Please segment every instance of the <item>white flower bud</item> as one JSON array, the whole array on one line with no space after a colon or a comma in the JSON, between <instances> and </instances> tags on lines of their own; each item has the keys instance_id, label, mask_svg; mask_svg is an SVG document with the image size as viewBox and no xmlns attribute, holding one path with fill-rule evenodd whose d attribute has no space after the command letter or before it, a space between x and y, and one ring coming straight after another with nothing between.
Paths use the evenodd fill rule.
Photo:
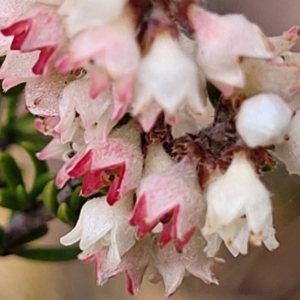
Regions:
<instances>
[{"instance_id":1,"label":"white flower bud","mask_svg":"<svg viewBox=\"0 0 300 300\"><path fill-rule=\"evenodd\" d=\"M246 100L242 105L237 117L236 123L237 131L249 147L265 146L282 142L291 120L292 115L292 111L286 103L277 95L269 93L271 94L260 94Z\"/></svg>"}]
</instances>

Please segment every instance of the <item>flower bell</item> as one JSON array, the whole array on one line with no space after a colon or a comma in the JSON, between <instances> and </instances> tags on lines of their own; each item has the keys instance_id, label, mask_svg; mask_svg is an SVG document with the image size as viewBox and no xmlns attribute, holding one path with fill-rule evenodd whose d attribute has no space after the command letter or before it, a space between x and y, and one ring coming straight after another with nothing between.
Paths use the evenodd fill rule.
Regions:
<instances>
[{"instance_id":1,"label":"flower bell","mask_svg":"<svg viewBox=\"0 0 300 300\"><path fill-rule=\"evenodd\" d=\"M115 268L120 263L122 255L134 245L135 241L135 231L133 227L130 227L127 221L130 213L130 209L132 205L132 194L130 194L119 203L113 206L108 205L105 197L99 198L95 198L86 202L82 209L77 223L74 229L60 239L63 245L70 245L80 241L79 246L82 251L79 258L84 259L96 253L103 247L108 247L107 262L111 268Z\"/></svg>"},{"instance_id":2,"label":"flower bell","mask_svg":"<svg viewBox=\"0 0 300 300\"><path fill-rule=\"evenodd\" d=\"M84 147L65 164L59 172L56 179L57 185L62 187L69 178L75 178L84 175L83 185L81 193L84 197L90 195L102 188L109 185L109 190L107 198L108 203L112 205L117 201L125 196L128 192L132 191L138 186L142 171L143 161L140 146L139 126L133 121L111 133L106 141L99 141L95 140Z\"/></svg>"},{"instance_id":3,"label":"flower bell","mask_svg":"<svg viewBox=\"0 0 300 300\"><path fill-rule=\"evenodd\" d=\"M215 255L219 248L220 244L220 239L223 239L227 247L235 257L238 253L246 254L248 240L255 245L259 245L263 242L270 251L278 247L278 243L274 237L275 232L272 226L272 216L270 194L261 182L251 164L243 153L237 153L234 157L228 169L223 175L219 174L210 184L207 190L207 215L205 224L202 229L202 233L207 241L206 252L210 255Z\"/></svg>"},{"instance_id":4,"label":"flower bell","mask_svg":"<svg viewBox=\"0 0 300 300\"><path fill-rule=\"evenodd\" d=\"M137 71L135 87L135 100L133 104L133 115L137 116L145 132L147 132L152 128L159 114L163 111L170 123L176 123L176 111L181 107L187 107L191 114L198 117L205 112L206 97L205 92L205 82L198 74L197 68L187 53L181 48L178 38L178 33L171 22L163 12L156 10L150 19L144 43L146 44L145 54L142 58Z\"/></svg>"},{"instance_id":5,"label":"flower bell","mask_svg":"<svg viewBox=\"0 0 300 300\"><path fill-rule=\"evenodd\" d=\"M159 243L164 246L174 238L176 246L180 249L189 241L200 221L203 208L203 199L197 179L196 171L192 161L186 156L180 163L172 165L161 172L154 172L144 176L138 189L137 195L137 199L132 216L131 215L130 223L137 226L137 235L141 237L150 232L161 222L163 223L163 230L159 239Z\"/></svg>"}]
</instances>

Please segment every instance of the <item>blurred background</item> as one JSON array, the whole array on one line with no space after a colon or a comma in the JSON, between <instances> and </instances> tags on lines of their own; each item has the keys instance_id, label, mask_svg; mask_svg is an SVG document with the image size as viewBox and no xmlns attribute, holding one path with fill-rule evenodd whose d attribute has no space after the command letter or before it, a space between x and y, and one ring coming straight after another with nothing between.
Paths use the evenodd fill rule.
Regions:
<instances>
[{"instance_id":1,"label":"blurred background","mask_svg":"<svg viewBox=\"0 0 300 300\"><path fill-rule=\"evenodd\" d=\"M273 172L266 173L263 179L273 195L274 222L280 246L275 252L269 252L263 248L252 248L247 256L232 257L224 247L218 255L227 261L217 269L216 275L220 282L219 286L207 285L192 277L186 278L171 300L190 300L194 299L217 300L300 300L300 177L288 175L283 166L279 165ZM125 280L121 277L112 279L103 287L97 287L95 274L93 265L84 265L76 261L58 264L34 262L10 256L0 258L0 300L80 300L84 299L93 300L99 299L112 300L122 300L133 299L126 293ZM300 0L207 0L206 3L208 8L221 14L231 12L243 13L252 21L260 25L267 35L278 35L293 25L300 25ZM157 300L164 299L164 288L162 283L154 285L147 282L147 278L145 278L139 295L134 299L141 300ZM57 220L51 223L51 233L40 242L45 245L59 244L59 237L71 229ZM16 158L26 172L27 184L31 184L31 166L26 165L26 154L20 153L18 149L13 149ZM4 209L1 213L1 222L5 223L7 213Z\"/></svg>"}]
</instances>

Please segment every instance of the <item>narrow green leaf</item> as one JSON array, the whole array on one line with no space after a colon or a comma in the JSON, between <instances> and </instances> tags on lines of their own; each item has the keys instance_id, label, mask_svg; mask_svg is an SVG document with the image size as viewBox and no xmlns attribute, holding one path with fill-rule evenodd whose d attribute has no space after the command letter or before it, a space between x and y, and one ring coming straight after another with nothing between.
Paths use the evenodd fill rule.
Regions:
<instances>
[{"instance_id":1,"label":"narrow green leaf","mask_svg":"<svg viewBox=\"0 0 300 300\"><path fill-rule=\"evenodd\" d=\"M71 225L72 225L76 222L78 218L75 213L71 210L67 203L63 202L65 203L60 204L57 211L57 217L62 221Z\"/></svg>"},{"instance_id":2,"label":"narrow green leaf","mask_svg":"<svg viewBox=\"0 0 300 300\"><path fill-rule=\"evenodd\" d=\"M19 202L14 192L9 188L1 188L0 191L0 206L11 209L12 210L18 210L20 209Z\"/></svg>"},{"instance_id":3,"label":"narrow green leaf","mask_svg":"<svg viewBox=\"0 0 300 300\"><path fill-rule=\"evenodd\" d=\"M19 184L15 189L16 196L19 204L20 210L25 210L31 208L34 203L35 203L35 199L31 199L29 198L25 189L24 185Z\"/></svg>"},{"instance_id":4,"label":"narrow green leaf","mask_svg":"<svg viewBox=\"0 0 300 300\"><path fill-rule=\"evenodd\" d=\"M80 192L82 187L81 186L77 186L79 187L76 187L74 191L73 191L71 196L69 200L69 205L71 210L76 213L79 212L82 206L85 201L85 199L84 198L80 196Z\"/></svg>"},{"instance_id":5,"label":"narrow green leaf","mask_svg":"<svg viewBox=\"0 0 300 300\"><path fill-rule=\"evenodd\" d=\"M24 184L21 171L17 164L15 160L10 154L6 153L0 153L0 171L9 188L10 188L14 190L18 185L24 185Z\"/></svg>"},{"instance_id":6,"label":"narrow green leaf","mask_svg":"<svg viewBox=\"0 0 300 300\"><path fill-rule=\"evenodd\" d=\"M48 168L46 163L43 161L37 159L36 154L40 149L37 148L34 144L27 141L23 141L25 142L21 142L21 146L25 149L29 156L30 156L35 168L35 175L37 179L40 174L42 174L48 172Z\"/></svg>"},{"instance_id":7,"label":"narrow green leaf","mask_svg":"<svg viewBox=\"0 0 300 300\"><path fill-rule=\"evenodd\" d=\"M45 205L54 216L56 216L58 207L59 205L57 201L57 198L58 190L55 184L55 182L56 181L52 180L48 182L44 188L42 194L42 201L43 201Z\"/></svg>"},{"instance_id":8,"label":"narrow green leaf","mask_svg":"<svg viewBox=\"0 0 300 300\"><path fill-rule=\"evenodd\" d=\"M78 248L73 247L67 248L52 247L50 248L21 248L16 250L14 254L15 254L21 257L34 260L48 262L61 262L68 261L76 259L80 251Z\"/></svg>"},{"instance_id":9,"label":"narrow green leaf","mask_svg":"<svg viewBox=\"0 0 300 300\"><path fill-rule=\"evenodd\" d=\"M34 123L34 117L33 115L29 113L25 113L25 114L19 117L17 123L16 121L13 125L15 130L18 132L28 135L37 134L37 131L33 125Z\"/></svg>"},{"instance_id":10,"label":"narrow green leaf","mask_svg":"<svg viewBox=\"0 0 300 300\"><path fill-rule=\"evenodd\" d=\"M51 180L53 180L53 175L49 173L45 173L43 174L42 174L38 177L36 179L34 183L34 185L28 195L30 199L36 199L42 192L47 183Z\"/></svg>"},{"instance_id":11,"label":"narrow green leaf","mask_svg":"<svg viewBox=\"0 0 300 300\"><path fill-rule=\"evenodd\" d=\"M2 84L0 84L0 94L6 98L14 98L22 93L25 87L25 84L23 83L21 84L20 84L12 88L5 92L2 88Z\"/></svg>"}]
</instances>

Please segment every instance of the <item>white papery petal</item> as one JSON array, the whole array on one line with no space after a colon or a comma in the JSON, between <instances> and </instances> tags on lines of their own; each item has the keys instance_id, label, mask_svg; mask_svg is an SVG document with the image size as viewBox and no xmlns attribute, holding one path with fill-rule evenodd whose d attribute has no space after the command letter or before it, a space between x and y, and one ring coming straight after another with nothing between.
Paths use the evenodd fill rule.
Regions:
<instances>
[{"instance_id":1,"label":"white papery petal","mask_svg":"<svg viewBox=\"0 0 300 300\"><path fill-rule=\"evenodd\" d=\"M296 112L298 113L293 117L289 128L288 135L289 139L276 146L275 155L285 164L287 169L290 174L296 174L300 175L300 119L300 112Z\"/></svg>"},{"instance_id":2,"label":"white papery petal","mask_svg":"<svg viewBox=\"0 0 300 300\"><path fill-rule=\"evenodd\" d=\"M186 104L195 115L200 115L204 113L204 108L206 99L200 92L199 86L200 86L198 74L195 64L189 57L180 47L177 41L169 35L159 35L156 38L148 54L144 57L139 66L137 74L136 91L136 100L133 106L133 114L138 115L146 113L151 101L156 101L169 115L174 115L179 106Z\"/></svg>"},{"instance_id":3,"label":"white papery petal","mask_svg":"<svg viewBox=\"0 0 300 300\"><path fill-rule=\"evenodd\" d=\"M79 246L82 251L82 258L89 256L97 251L104 246L109 246L109 263L115 267L120 261L120 257L134 245L135 241L133 228L129 226L128 219L130 212L129 208L132 204L132 194L130 194L121 201L113 206L108 205L105 197L92 199L85 203L80 213L79 219L74 229L65 236L61 238L61 243L65 245L70 245L80 240Z\"/></svg>"},{"instance_id":4,"label":"white papery petal","mask_svg":"<svg viewBox=\"0 0 300 300\"><path fill-rule=\"evenodd\" d=\"M89 28L98 26L102 26L112 21L118 17L123 11L126 0L65 0L59 11L62 15L66 15L66 24L68 33L71 38L73 36L79 32Z\"/></svg>"},{"instance_id":5,"label":"white papery petal","mask_svg":"<svg viewBox=\"0 0 300 300\"><path fill-rule=\"evenodd\" d=\"M275 55L271 51L273 47L258 26L248 21L244 16L231 14L222 16L206 11L195 5L189 9L189 16L195 30L195 37L197 44L197 60L201 68L204 72L208 79L215 83L220 89L225 86L238 87L243 87L244 83L244 75L240 66L240 57L245 57L264 58L268 59Z\"/></svg>"},{"instance_id":6,"label":"white papery petal","mask_svg":"<svg viewBox=\"0 0 300 300\"><path fill-rule=\"evenodd\" d=\"M246 242L249 238L255 245L259 245L261 242L270 241L274 238L274 231L270 230L272 228L272 216L270 198L269 193L259 179L251 164L243 154L236 154L231 164L224 175L220 175L209 185L207 193L207 201L208 205L206 222L202 232L209 244L206 250L210 255L215 254L216 247L218 246L218 240L213 234L217 234L223 239L226 245L235 257L240 253L245 254L247 250Z\"/></svg>"}]
</instances>

